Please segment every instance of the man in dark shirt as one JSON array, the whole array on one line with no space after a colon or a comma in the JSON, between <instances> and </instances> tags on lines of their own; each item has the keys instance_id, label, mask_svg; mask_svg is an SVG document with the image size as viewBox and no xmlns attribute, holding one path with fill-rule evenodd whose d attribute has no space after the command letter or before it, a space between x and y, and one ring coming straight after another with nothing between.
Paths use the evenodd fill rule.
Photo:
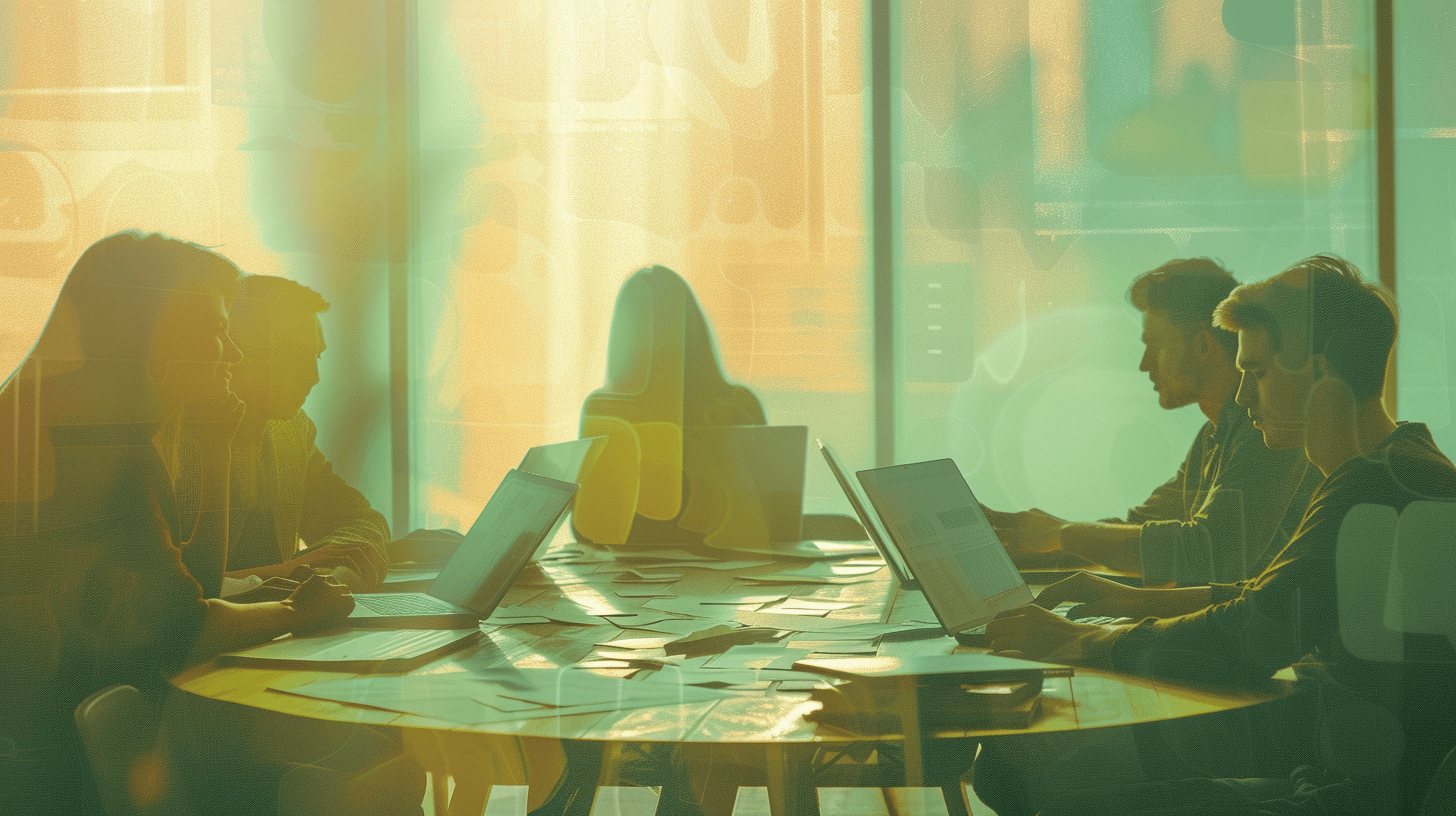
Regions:
<instances>
[{"instance_id":1,"label":"man in dark shirt","mask_svg":"<svg viewBox=\"0 0 1456 816\"><path fill-rule=\"evenodd\" d=\"M230 332L245 355L234 368L230 386L247 407L232 439L226 595L251 589L260 579L306 575L312 570L325 572L357 592L376 588L387 573L388 524L361 493L337 474L316 444L317 429L301 407L318 380L318 360L326 347L318 314L330 306L317 292L285 277L244 275L230 315ZM167 456L181 514L187 519L197 512L200 499L200 457L196 438L183 431L177 439L158 442Z\"/></svg>"},{"instance_id":2,"label":"man in dark shirt","mask_svg":"<svg viewBox=\"0 0 1456 816\"><path fill-rule=\"evenodd\" d=\"M1036 509L1018 513L986 513L1019 566L1039 566L1059 553L1121 572L1143 576L1145 585L1197 585L1217 581L1235 581L1257 575L1289 540L1319 476L1298 451L1269 449L1233 399L1238 377L1233 362L1237 338L1210 325L1214 309L1238 284L1226 270L1207 258L1173 260L1137 278L1128 297L1142 314L1145 351L1138 370L1148 373L1162 408L1172 410L1195 403L1207 418L1177 474L1123 519L1071 523Z\"/></svg>"},{"instance_id":3,"label":"man in dark shirt","mask_svg":"<svg viewBox=\"0 0 1456 816\"><path fill-rule=\"evenodd\" d=\"M1291 542L1258 577L1233 584L1163 590L1129 588L1083 574L1047 588L1032 605L1013 611L987 627L995 650L1136 672L1199 680L1262 678L1299 661L1312 718L1297 717L1298 706L1284 707L1284 731L1306 735L1306 755L1286 758L1322 767L1265 785L1220 783L1216 780L1141 781L1060 795L1043 806L1043 813L1130 813L1150 797L1183 802L1189 814L1223 806L1233 813L1254 812L1260 797L1278 799L1309 812L1403 813L1419 802L1432 769L1456 739L1456 705L1448 691L1455 654L1443 637L1407 636L1406 643L1434 662L1369 662L1350 655L1341 639L1335 550L1346 515L1358 505L1377 505L1398 513L1414 501L1456 501L1456 469L1436 448L1423 424L1392 422L1380 398L1396 320L1387 295L1360 280L1358 271L1337 257L1317 256L1299 262L1273 279L1238 288L1216 311L1217 325L1239 333L1238 366L1243 373L1238 398L1271 448L1300 448L1324 476ZM1044 610L1067 599L1085 601L1089 612L1149 616L1135 625L1099 626L1071 623Z\"/></svg>"}]
</instances>

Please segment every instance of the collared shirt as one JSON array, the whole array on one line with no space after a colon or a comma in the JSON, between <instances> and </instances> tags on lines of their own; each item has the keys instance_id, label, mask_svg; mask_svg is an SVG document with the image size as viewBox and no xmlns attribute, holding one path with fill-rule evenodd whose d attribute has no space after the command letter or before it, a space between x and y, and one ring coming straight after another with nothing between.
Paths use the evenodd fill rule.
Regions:
<instances>
[{"instance_id":1,"label":"collared shirt","mask_svg":"<svg viewBox=\"0 0 1456 816\"><path fill-rule=\"evenodd\" d=\"M244 570L282 563L298 554L301 542L311 548L337 543L365 544L387 558L386 547L390 537L387 520L371 507L367 499L337 474L316 444L317 428L302 410L289 419L270 421L265 427L261 448L251 451L235 443L231 460L228 570ZM159 442L175 488L180 516L185 521L195 517L199 507L200 459L195 440L175 427Z\"/></svg>"},{"instance_id":2,"label":"collared shirt","mask_svg":"<svg viewBox=\"0 0 1456 816\"><path fill-rule=\"evenodd\" d=\"M1260 573L1289 541L1320 478L1319 470L1311 465L1301 449L1270 451L1245 411L1231 399L1221 407L1217 425L1205 422L1177 474L1154 492L1142 505L1130 511L1126 522L1142 525L1139 541L1144 581L1150 585L1174 583L1184 586L1244 580Z\"/></svg>"}]
</instances>

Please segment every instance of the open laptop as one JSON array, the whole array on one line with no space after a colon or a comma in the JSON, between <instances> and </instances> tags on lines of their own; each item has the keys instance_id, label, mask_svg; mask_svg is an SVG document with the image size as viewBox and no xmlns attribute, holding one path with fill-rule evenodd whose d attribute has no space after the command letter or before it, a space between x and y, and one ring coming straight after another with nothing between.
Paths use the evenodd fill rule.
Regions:
<instances>
[{"instance_id":1,"label":"open laptop","mask_svg":"<svg viewBox=\"0 0 1456 816\"><path fill-rule=\"evenodd\" d=\"M590 468L600 455L607 441L607 436L597 436L531 447L517 466L518 470L561 481L579 483L581 474Z\"/></svg>"},{"instance_id":2,"label":"open laptop","mask_svg":"<svg viewBox=\"0 0 1456 816\"><path fill-rule=\"evenodd\" d=\"M529 449L517 467L521 471L559 481L579 483L581 474L588 470L600 455L608 438L604 436L597 436L557 443L535 446ZM382 583L388 586L418 589L439 576L441 570L430 567L405 566L392 568ZM457 542L460 538L458 533L442 531L436 534L443 537L453 537Z\"/></svg>"},{"instance_id":3,"label":"open laptop","mask_svg":"<svg viewBox=\"0 0 1456 816\"><path fill-rule=\"evenodd\" d=\"M829 467L842 489L870 539L891 570L897 582L906 589L918 589L919 585L897 549L891 546L879 520L869 508L859 489L849 477L847 472L827 444L816 438L816 443Z\"/></svg>"},{"instance_id":4,"label":"open laptop","mask_svg":"<svg viewBox=\"0 0 1456 816\"><path fill-rule=\"evenodd\" d=\"M1033 596L953 460L945 459L859 471L857 477L888 534L890 543L903 557L937 619L949 634L965 645L985 646L984 625L1000 613L1032 602ZM1095 623L1113 622L1107 618L1096 618Z\"/></svg>"},{"instance_id":5,"label":"open laptop","mask_svg":"<svg viewBox=\"0 0 1456 816\"><path fill-rule=\"evenodd\" d=\"M355 609L342 625L347 628L459 628L489 617L538 548L555 533L578 486L514 469L508 473L426 593L355 593Z\"/></svg>"}]
</instances>

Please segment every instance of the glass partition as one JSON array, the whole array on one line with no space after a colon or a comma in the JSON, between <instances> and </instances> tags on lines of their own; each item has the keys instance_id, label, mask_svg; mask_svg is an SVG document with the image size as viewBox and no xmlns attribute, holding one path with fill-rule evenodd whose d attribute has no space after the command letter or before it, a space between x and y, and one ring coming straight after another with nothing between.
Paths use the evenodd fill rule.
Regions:
<instances>
[{"instance_id":1,"label":"glass partition","mask_svg":"<svg viewBox=\"0 0 1456 816\"><path fill-rule=\"evenodd\" d=\"M1377 280L1371 79L1372 20L1368 3L1193 0L1106 3L1077 0L1038 2L924 0L897 4L900 51L895 148L898 198L896 460L909 461L952 455L984 502L1004 510L1035 506L1074 520L1121 515L1174 473L1204 417L1195 406L1165 412L1141 371L1140 317L1125 297L1132 279L1172 258L1207 256L1222 261L1242 282L1261 279L1310 254L1329 250L1349 258Z\"/></svg>"}]
</instances>

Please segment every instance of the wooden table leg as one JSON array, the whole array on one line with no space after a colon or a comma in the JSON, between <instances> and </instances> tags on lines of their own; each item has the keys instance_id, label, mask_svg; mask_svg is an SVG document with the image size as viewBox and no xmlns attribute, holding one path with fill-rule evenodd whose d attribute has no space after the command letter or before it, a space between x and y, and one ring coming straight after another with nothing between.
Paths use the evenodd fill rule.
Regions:
<instances>
[{"instance_id":1,"label":"wooden table leg","mask_svg":"<svg viewBox=\"0 0 1456 816\"><path fill-rule=\"evenodd\" d=\"M816 746L812 744L783 743L766 745L766 767L770 805L773 816L817 816L818 809L812 770L810 766Z\"/></svg>"}]
</instances>

